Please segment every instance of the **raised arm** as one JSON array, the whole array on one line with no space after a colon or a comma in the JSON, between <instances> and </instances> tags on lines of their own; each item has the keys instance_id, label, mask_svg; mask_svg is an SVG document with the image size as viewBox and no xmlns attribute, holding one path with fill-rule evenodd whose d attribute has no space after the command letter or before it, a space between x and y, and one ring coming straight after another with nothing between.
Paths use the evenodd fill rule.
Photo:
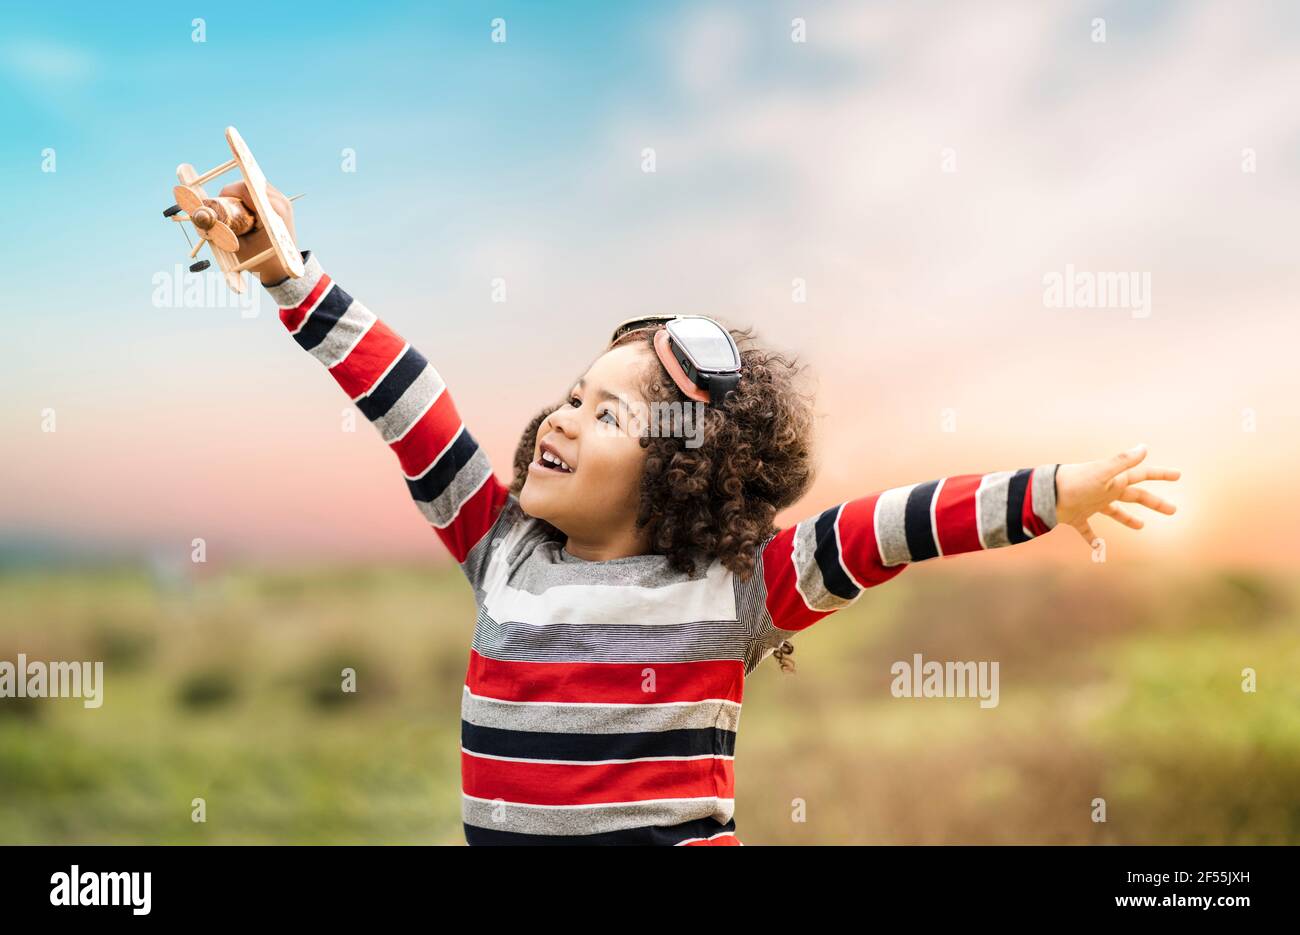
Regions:
<instances>
[{"instance_id":1,"label":"raised arm","mask_svg":"<svg viewBox=\"0 0 1300 935\"><path fill-rule=\"evenodd\" d=\"M327 275L314 254L304 251L305 276L265 287L280 308L280 319L298 344L324 366L397 455L411 498L462 568L474 547L494 525L509 497L508 490L495 476L484 452L466 429L438 372L420 353Z\"/></svg>"},{"instance_id":2,"label":"raised arm","mask_svg":"<svg viewBox=\"0 0 1300 935\"><path fill-rule=\"evenodd\" d=\"M1058 465L1049 464L1030 469L955 476L887 490L840 504L777 534L765 544L761 554L766 608L776 629L796 632L855 601L864 590L896 577L908 564L946 555L996 548L1027 541L1051 530L1057 523L1055 475Z\"/></svg>"}]
</instances>

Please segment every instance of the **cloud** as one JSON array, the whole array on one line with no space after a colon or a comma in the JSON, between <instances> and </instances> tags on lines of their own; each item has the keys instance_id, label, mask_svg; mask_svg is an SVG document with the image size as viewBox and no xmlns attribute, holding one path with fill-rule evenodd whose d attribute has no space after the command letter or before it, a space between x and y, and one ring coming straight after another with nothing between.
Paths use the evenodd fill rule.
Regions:
<instances>
[{"instance_id":1,"label":"cloud","mask_svg":"<svg viewBox=\"0 0 1300 935\"><path fill-rule=\"evenodd\" d=\"M37 83L76 84L86 80L95 73L95 62L90 54L73 46L37 38L25 38L8 41L0 49L0 65L18 78Z\"/></svg>"},{"instance_id":2,"label":"cloud","mask_svg":"<svg viewBox=\"0 0 1300 935\"><path fill-rule=\"evenodd\" d=\"M677 53L671 58L676 75L684 90L694 95L708 95L727 92L740 79L747 60L753 50L753 22L733 7L707 7L678 26L674 19L670 41Z\"/></svg>"}]
</instances>

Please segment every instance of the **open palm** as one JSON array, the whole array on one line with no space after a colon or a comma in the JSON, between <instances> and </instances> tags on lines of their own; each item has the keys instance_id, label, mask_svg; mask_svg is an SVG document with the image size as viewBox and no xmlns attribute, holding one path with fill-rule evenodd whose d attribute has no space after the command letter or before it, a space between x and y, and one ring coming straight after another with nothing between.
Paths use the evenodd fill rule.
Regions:
<instances>
[{"instance_id":1,"label":"open palm","mask_svg":"<svg viewBox=\"0 0 1300 935\"><path fill-rule=\"evenodd\" d=\"M1135 486L1143 481L1154 480L1176 481L1182 475L1178 470L1137 466L1147 457L1146 445L1139 445L1112 457L1094 461L1060 465L1056 476L1058 525L1069 525L1078 531L1090 546L1094 546L1097 538L1089 523L1089 518L1098 513L1108 516L1133 529L1142 529L1145 523L1121 507L1119 503L1136 503L1163 514L1172 515L1176 510L1175 506L1146 489Z\"/></svg>"}]
</instances>

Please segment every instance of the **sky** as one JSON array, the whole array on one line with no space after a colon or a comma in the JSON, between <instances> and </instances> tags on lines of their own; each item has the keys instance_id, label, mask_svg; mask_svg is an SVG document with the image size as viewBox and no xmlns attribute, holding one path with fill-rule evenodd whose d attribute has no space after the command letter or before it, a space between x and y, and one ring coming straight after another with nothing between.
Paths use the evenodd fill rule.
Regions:
<instances>
[{"instance_id":1,"label":"sky","mask_svg":"<svg viewBox=\"0 0 1300 935\"><path fill-rule=\"evenodd\" d=\"M219 289L196 301L160 298L160 285L184 285L185 236L161 216L182 161L204 170L228 159L223 128L237 126L273 184L293 194L300 245L440 369L468 425L504 476L521 427L590 363L617 321L653 310L705 314L745 327L808 364L817 394L818 482L780 521L788 525L847 498L936 477L1100 458L1145 441L1152 464L1184 470L1168 494L1180 513L1150 518L1141 534L1096 519L1113 561L1295 566L1300 502L1291 480L1300 464L1296 366L1297 200L1300 185L1300 8L1284 3L498 3L217 5L204 12L161 4L6 5L0 12L0 270L5 276L0 542L93 542L110 549L187 549L200 536L218 559L442 559L441 547L410 502L395 459L365 422L346 432L348 402L327 374L287 336L268 300L240 309ZM1121 274L1149 287L1148 302L1053 303L1049 282ZM1083 541L1067 530L1018 550L1013 562L1087 562Z\"/></svg>"}]
</instances>

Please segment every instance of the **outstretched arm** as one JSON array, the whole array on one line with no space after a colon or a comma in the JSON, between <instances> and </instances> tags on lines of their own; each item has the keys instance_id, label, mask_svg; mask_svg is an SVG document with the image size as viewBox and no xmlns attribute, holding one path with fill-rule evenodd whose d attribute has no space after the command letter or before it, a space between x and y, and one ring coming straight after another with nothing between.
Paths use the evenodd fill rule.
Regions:
<instances>
[{"instance_id":1,"label":"outstretched arm","mask_svg":"<svg viewBox=\"0 0 1300 935\"><path fill-rule=\"evenodd\" d=\"M777 534L763 548L762 559L767 608L776 627L789 631L804 629L823 617L854 602L865 589L884 583L903 571L907 564L940 556L1012 545L1044 534L1057 524L1055 477L1057 465L1048 464L1031 469L956 476L890 489L840 504Z\"/></svg>"},{"instance_id":2,"label":"outstretched arm","mask_svg":"<svg viewBox=\"0 0 1300 935\"><path fill-rule=\"evenodd\" d=\"M1135 467L1147 455L1144 445L1111 458L1078 464L1051 464L981 475L961 475L883 491L839 505L777 534L761 550L766 604L774 628L795 632L854 602L864 590L892 579L911 563L937 557L1013 545L1034 539L1063 522L1079 530L1090 544L1095 539L1087 520L1098 511L1137 529L1143 524L1115 505L1115 501L1138 503L1168 515L1176 508L1149 491L1133 486L1142 480L1177 480L1179 471Z\"/></svg>"}]
</instances>

